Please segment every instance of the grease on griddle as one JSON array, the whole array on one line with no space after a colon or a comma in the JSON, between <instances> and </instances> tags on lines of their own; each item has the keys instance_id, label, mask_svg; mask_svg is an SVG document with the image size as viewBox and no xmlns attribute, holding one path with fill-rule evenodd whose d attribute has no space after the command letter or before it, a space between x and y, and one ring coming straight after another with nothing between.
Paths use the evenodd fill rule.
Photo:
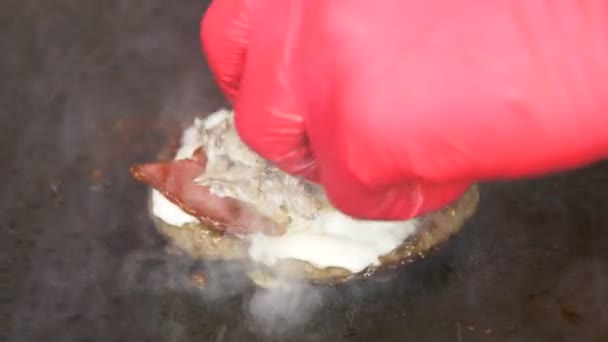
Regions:
<instances>
[{"instance_id":1,"label":"grease on griddle","mask_svg":"<svg viewBox=\"0 0 608 342\"><path fill-rule=\"evenodd\" d=\"M560 312L563 319L567 322L574 325L580 324L583 320L583 316L578 311L573 308L563 305L562 305L560 309Z\"/></svg>"}]
</instances>

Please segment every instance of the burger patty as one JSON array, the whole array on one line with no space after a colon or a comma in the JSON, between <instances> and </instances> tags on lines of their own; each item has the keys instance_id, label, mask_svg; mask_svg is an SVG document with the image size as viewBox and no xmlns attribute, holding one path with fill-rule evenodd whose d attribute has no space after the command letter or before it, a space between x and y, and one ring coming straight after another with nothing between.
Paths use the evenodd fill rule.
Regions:
<instances>
[{"instance_id":1,"label":"burger patty","mask_svg":"<svg viewBox=\"0 0 608 342\"><path fill-rule=\"evenodd\" d=\"M174 160L134 165L130 171L135 179L156 189L151 195L150 207L160 232L168 238L175 247L196 259L242 261L254 265L253 279L259 284L267 278L305 279L318 284L332 284L374 274L379 271L412 261L444 242L462 227L464 221L474 213L478 200L477 186L473 186L460 198L445 208L417 219L399 222L360 221L350 218L332 207L321 187L284 173L250 150L240 139L235 129L232 112L221 110L202 119L198 119L182 133L182 145L175 153ZM172 221L182 213L189 216Z\"/></svg>"},{"instance_id":2,"label":"burger patty","mask_svg":"<svg viewBox=\"0 0 608 342\"><path fill-rule=\"evenodd\" d=\"M478 187L474 185L461 197L443 209L429 214L422 218L414 234L410 236L398 247L389 253L380 257L381 265L369 267L363 271L355 274L346 269L337 267L319 268L307 262L293 259L280 260L272 267L256 264L257 271L274 278L294 280L298 279L307 280L315 284L324 285L331 285L363 277L369 277L380 271L391 269L415 260L426 255L435 248L447 241L454 233L458 232L465 222L469 218L475 213L479 199ZM249 262L247 241L236 238L231 235L207 227L198 223L191 223L178 227L170 225L156 217L153 218L160 232L170 240L171 244L194 259L209 260L241 260Z\"/></svg>"}]
</instances>

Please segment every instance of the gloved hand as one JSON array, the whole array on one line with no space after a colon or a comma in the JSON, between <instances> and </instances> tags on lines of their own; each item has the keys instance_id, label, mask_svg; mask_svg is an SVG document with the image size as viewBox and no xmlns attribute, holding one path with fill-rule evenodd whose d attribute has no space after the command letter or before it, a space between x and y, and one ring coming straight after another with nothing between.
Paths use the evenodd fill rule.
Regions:
<instances>
[{"instance_id":1,"label":"gloved hand","mask_svg":"<svg viewBox=\"0 0 608 342\"><path fill-rule=\"evenodd\" d=\"M373 219L406 219L438 209L460 196L472 182L532 176L580 166L608 155L608 2L599 0L533 1L519 0L394 1L390 0L215 0L202 19L201 38L208 62L221 88L234 105L238 133L251 148L287 172L321 183L335 207L355 217Z\"/></svg>"}]
</instances>

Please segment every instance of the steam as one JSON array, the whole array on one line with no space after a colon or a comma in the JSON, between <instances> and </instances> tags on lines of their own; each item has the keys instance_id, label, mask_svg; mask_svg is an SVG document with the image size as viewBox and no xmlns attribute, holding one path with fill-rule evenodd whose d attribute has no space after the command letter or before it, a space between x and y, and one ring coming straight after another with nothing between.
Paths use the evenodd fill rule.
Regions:
<instances>
[{"instance_id":1,"label":"steam","mask_svg":"<svg viewBox=\"0 0 608 342\"><path fill-rule=\"evenodd\" d=\"M226 314L231 317L243 317L247 329L254 333L269 336L282 336L300 331L322 307L328 290L302 282L295 282L270 288L256 287L247 275L248 266L245 262L215 261L200 263L169 249L165 252L153 251L135 251L125 259L120 270L121 290L126 293L135 293L139 291L150 291L156 294L165 294L170 291L176 294L188 294L200 301L198 304L204 307L210 306L217 310L217 305L225 305ZM242 300L241 312L230 311L237 307L225 304L232 299ZM226 325L218 326L216 339L221 340L226 333ZM203 275L205 280L204 287L192 280L195 274Z\"/></svg>"},{"instance_id":2,"label":"steam","mask_svg":"<svg viewBox=\"0 0 608 342\"><path fill-rule=\"evenodd\" d=\"M320 288L309 285L303 282L299 282L284 286L274 287L268 290L264 290L258 289L252 297L248 306L249 312L260 326L264 329L263 333L272 335L273 334L283 335L292 330L298 330L304 326L322 306L324 294Z\"/></svg>"}]
</instances>

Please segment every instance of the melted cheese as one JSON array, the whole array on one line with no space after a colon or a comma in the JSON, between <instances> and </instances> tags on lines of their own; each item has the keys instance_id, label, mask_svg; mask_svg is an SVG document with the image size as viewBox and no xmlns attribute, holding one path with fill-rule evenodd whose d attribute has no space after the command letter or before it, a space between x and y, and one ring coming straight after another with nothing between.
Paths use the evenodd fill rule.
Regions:
<instances>
[{"instance_id":1,"label":"melted cheese","mask_svg":"<svg viewBox=\"0 0 608 342\"><path fill-rule=\"evenodd\" d=\"M417 220L394 222L356 220L332 208L321 189L309 183L286 174L273 167L247 148L240 140L232 122L232 111L221 110L202 120L197 118L193 125L184 131L175 160L189 157L197 147L203 146L207 153L208 161L205 173L197 179L197 183L209 186L215 195L232 197L254 204L264 214L288 224L288 233L279 237L256 234L247 237L250 241L249 254L252 260L271 266L281 259L295 259L308 262L319 268L342 267L354 273L363 271L366 267L379 264L379 257L391 252L416 230ZM188 215L153 189L152 204L152 214L171 225L178 226L198 221L193 217Z\"/></svg>"}]
</instances>

